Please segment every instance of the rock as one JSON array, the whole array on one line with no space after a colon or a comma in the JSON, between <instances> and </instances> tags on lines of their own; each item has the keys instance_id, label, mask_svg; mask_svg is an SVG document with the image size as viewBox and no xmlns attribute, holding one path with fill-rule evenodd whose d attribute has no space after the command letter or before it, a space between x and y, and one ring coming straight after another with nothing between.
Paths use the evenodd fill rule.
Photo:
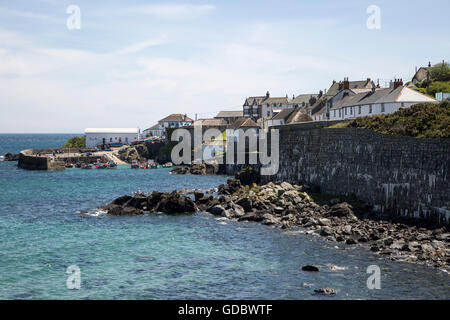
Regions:
<instances>
[{"instance_id":1,"label":"rock","mask_svg":"<svg viewBox=\"0 0 450 320\"><path fill-rule=\"evenodd\" d=\"M169 194L165 194L154 210L158 212L161 212L169 214L188 213L194 213L197 211L197 207L190 197L182 196L177 192L175 191Z\"/></svg>"},{"instance_id":2,"label":"rock","mask_svg":"<svg viewBox=\"0 0 450 320\"><path fill-rule=\"evenodd\" d=\"M329 226L331 223L330 219L324 218L319 218L318 221L321 226Z\"/></svg>"},{"instance_id":3,"label":"rock","mask_svg":"<svg viewBox=\"0 0 450 320\"><path fill-rule=\"evenodd\" d=\"M248 213L247 213L243 216L238 219L238 221L247 221L260 222L264 220L264 219L262 216L255 212L250 212Z\"/></svg>"},{"instance_id":4,"label":"rock","mask_svg":"<svg viewBox=\"0 0 450 320\"><path fill-rule=\"evenodd\" d=\"M250 212L252 209L252 202L249 197L246 197L239 199L236 203L241 206L244 210L246 212Z\"/></svg>"},{"instance_id":5,"label":"rock","mask_svg":"<svg viewBox=\"0 0 450 320\"><path fill-rule=\"evenodd\" d=\"M21 155L17 154L6 153L4 156L4 161L17 161L19 160L19 156Z\"/></svg>"},{"instance_id":6,"label":"rock","mask_svg":"<svg viewBox=\"0 0 450 320\"><path fill-rule=\"evenodd\" d=\"M284 208L279 206L275 206L274 208L273 206L274 213L278 214L282 214L284 212Z\"/></svg>"},{"instance_id":7,"label":"rock","mask_svg":"<svg viewBox=\"0 0 450 320\"><path fill-rule=\"evenodd\" d=\"M127 206L123 207L124 206L112 205L108 210L108 214L116 216L132 216L139 215L143 213L144 212L140 210L132 207Z\"/></svg>"},{"instance_id":8,"label":"rock","mask_svg":"<svg viewBox=\"0 0 450 320\"><path fill-rule=\"evenodd\" d=\"M404 248L405 242L404 240L395 240L397 241L393 241L393 242L390 246L391 249L396 250L402 250L403 246Z\"/></svg>"},{"instance_id":9,"label":"rock","mask_svg":"<svg viewBox=\"0 0 450 320\"><path fill-rule=\"evenodd\" d=\"M348 245L352 245L356 244L356 241L354 239L350 238L346 240L346 244Z\"/></svg>"},{"instance_id":10,"label":"rock","mask_svg":"<svg viewBox=\"0 0 450 320\"><path fill-rule=\"evenodd\" d=\"M268 225L274 225L280 222L274 217L270 214L264 214L263 217L264 220L262 222L263 224Z\"/></svg>"},{"instance_id":11,"label":"rock","mask_svg":"<svg viewBox=\"0 0 450 320\"><path fill-rule=\"evenodd\" d=\"M302 267L303 272L304 271L313 272L317 272L319 271L319 267L314 265L306 265Z\"/></svg>"},{"instance_id":12,"label":"rock","mask_svg":"<svg viewBox=\"0 0 450 320\"><path fill-rule=\"evenodd\" d=\"M235 175L235 179L239 180L242 185L252 185L253 183L258 184L260 183L261 176L260 175L252 166L248 166L240 172Z\"/></svg>"},{"instance_id":13,"label":"rock","mask_svg":"<svg viewBox=\"0 0 450 320\"><path fill-rule=\"evenodd\" d=\"M428 244L422 244L420 248L422 251L423 252L428 254L434 252L435 249L430 245Z\"/></svg>"},{"instance_id":14,"label":"rock","mask_svg":"<svg viewBox=\"0 0 450 320\"><path fill-rule=\"evenodd\" d=\"M226 216L226 212L225 208L220 205L217 205L213 207L208 211L212 214L218 216Z\"/></svg>"},{"instance_id":15,"label":"rock","mask_svg":"<svg viewBox=\"0 0 450 320\"><path fill-rule=\"evenodd\" d=\"M333 231L330 227L326 226L322 226L324 227L321 227L320 231L320 235L323 236L328 236L333 235Z\"/></svg>"},{"instance_id":16,"label":"rock","mask_svg":"<svg viewBox=\"0 0 450 320\"><path fill-rule=\"evenodd\" d=\"M380 251L380 248L376 245L372 245L370 248L371 251L376 252Z\"/></svg>"},{"instance_id":17,"label":"rock","mask_svg":"<svg viewBox=\"0 0 450 320\"><path fill-rule=\"evenodd\" d=\"M316 289L315 288L314 292L319 294L328 295L336 295L336 291L334 289L327 287L324 288Z\"/></svg>"},{"instance_id":18,"label":"rock","mask_svg":"<svg viewBox=\"0 0 450 320\"><path fill-rule=\"evenodd\" d=\"M194 196L195 202L197 202L202 198L204 197L204 193L198 191L194 191Z\"/></svg>"},{"instance_id":19,"label":"rock","mask_svg":"<svg viewBox=\"0 0 450 320\"><path fill-rule=\"evenodd\" d=\"M351 235L352 227L351 225L345 225L343 229L343 232L347 235Z\"/></svg>"},{"instance_id":20,"label":"rock","mask_svg":"<svg viewBox=\"0 0 450 320\"><path fill-rule=\"evenodd\" d=\"M292 190L293 188L293 187L290 183L286 182L282 182L280 185L280 187L286 191Z\"/></svg>"},{"instance_id":21,"label":"rock","mask_svg":"<svg viewBox=\"0 0 450 320\"><path fill-rule=\"evenodd\" d=\"M351 205L345 202L343 202L332 206L330 209L330 215L332 216L341 217L345 217L354 216L353 209Z\"/></svg>"},{"instance_id":22,"label":"rock","mask_svg":"<svg viewBox=\"0 0 450 320\"><path fill-rule=\"evenodd\" d=\"M119 205L123 205L128 202L128 201L132 199L132 197L127 195L123 196L122 196L116 199L112 202L112 204Z\"/></svg>"}]
</instances>

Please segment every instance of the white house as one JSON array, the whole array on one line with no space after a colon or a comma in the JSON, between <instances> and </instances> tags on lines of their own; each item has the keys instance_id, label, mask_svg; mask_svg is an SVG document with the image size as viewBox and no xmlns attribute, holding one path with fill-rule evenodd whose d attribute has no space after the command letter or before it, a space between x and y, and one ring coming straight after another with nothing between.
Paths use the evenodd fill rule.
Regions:
<instances>
[{"instance_id":1,"label":"white house","mask_svg":"<svg viewBox=\"0 0 450 320\"><path fill-rule=\"evenodd\" d=\"M330 120L334 120L349 119L357 117L368 116L379 114L388 114L393 113L402 108L407 108L414 104L426 102L436 102L438 101L403 85L402 79L396 79L392 88L373 88L368 92L364 92L353 95L347 95L330 109Z\"/></svg>"},{"instance_id":2,"label":"white house","mask_svg":"<svg viewBox=\"0 0 450 320\"><path fill-rule=\"evenodd\" d=\"M172 114L158 121L159 125L164 129L169 128L178 128L188 126L192 124L193 120L190 118L185 114Z\"/></svg>"},{"instance_id":3,"label":"white house","mask_svg":"<svg viewBox=\"0 0 450 320\"><path fill-rule=\"evenodd\" d=\"M160 137L164 136L164 129L159 123L143 131L143 135L144 139L149 133L152 137Z\"/></svg>"},{"instance_id":4,"label":"white house","mask_svg":"<svg viewBox=\"0 0 450 320\"><path fill-rule=\"evenodd\" d=\"M104 144L119 145L128 144L139 140L139 135L140 131L139 128L85 128L86 142L86 147L90 148L100 146L98 145Z\"/></svg>"}]
</instances>

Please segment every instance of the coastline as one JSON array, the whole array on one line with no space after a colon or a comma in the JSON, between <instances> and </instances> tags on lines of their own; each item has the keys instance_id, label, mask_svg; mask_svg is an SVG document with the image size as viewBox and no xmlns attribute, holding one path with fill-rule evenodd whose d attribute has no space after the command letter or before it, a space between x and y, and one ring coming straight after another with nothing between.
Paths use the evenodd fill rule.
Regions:
<instances>
[{"instance_id":1,"label":"coastline","mask_svg":"<svg viewBox=\"0 0 450 320\"><path fill-rule=\"evenodd\" d=\"M285 182L270 182L264 185L250 184L244 185L237 178L227 180L227 184L218 186L217 194L211 195L215 190L209 190L206 195L202 192L191 190L184 190L194 194L193 200L187 194L175 190L170 193L154 192L150 195L139 194L119 197L110 204L101 208L111 215L124 216L159 212L170 214L194 213L200 211L208 212L215 216L241 222L256 222L279 229L301 230L308 234L316 234L331 242L339 242L349 246L361 246L387 259L422 264L450 272L450 234L448 225L434 225L426 221L384 216L371 211L369 206L354 199L332 198L313 201L311 189Z\"/></svg>"}]
</instances>

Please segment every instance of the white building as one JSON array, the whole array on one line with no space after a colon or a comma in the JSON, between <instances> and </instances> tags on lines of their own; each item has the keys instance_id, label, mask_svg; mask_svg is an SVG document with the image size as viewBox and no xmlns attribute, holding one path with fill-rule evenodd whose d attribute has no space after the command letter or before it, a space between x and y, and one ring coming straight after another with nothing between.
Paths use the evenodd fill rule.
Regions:
<instances>
[{"instance_id":1,"label":"white building","mask_svg":"<svg viewBox=\"0 0 450 320\"><path fill-rule=\"evenodd\" d=\"M164 129L169 128L178 128L188 126L192 124L193 120L186 115L180 114L172 114L158 121L159 125Z\"/></svg>"},{"instance_id":2,"label":"white building","mask_svg":"<svg viewBox=\"0 0 450 320\"><path fill-rule=\"evenodd\" d=\"M143 137L145 138L149 134L153 137L163 137L164 135L164 129L159 123L143 131Z\"/></svg>"},{"instance_id":3,"label":"white building","mask_svg":"<svg viewBox=\"0 0 450 320\"><path fill-rule=\"evenodd\" d=\"M139 140L139 135L140 131L139 128L85 128L86 142L86 147L89 148L96 147L103 144L117 145L128 144Z\"/></svg>"},{"instance_id":4,"label":"white building","mask_svg":"<svg viewBox=\"0 0 450 320\"><path fill-rule=\"evenodd\" d=\"M330 120L338 120L349 119L358 117L375 115L380 114L388 114L396 112L401 108L407 108L417 103L430 102L436 103L438 101L403 85L402 80L396 80L392 88L374 88L368 92L364 92L353 95L347 95L330 109Z\"/></svg>"}]
</instances>

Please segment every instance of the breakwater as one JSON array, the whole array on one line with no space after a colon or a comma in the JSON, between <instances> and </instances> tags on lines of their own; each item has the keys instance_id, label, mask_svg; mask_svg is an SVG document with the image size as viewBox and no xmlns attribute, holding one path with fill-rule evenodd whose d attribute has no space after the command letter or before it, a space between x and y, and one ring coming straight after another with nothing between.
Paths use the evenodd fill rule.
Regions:
<instances>
[{"instance_id":1,"label":"breakwater","mask_svg":"<svg viewBox=\"0 0 450 320\"><path fill-rule=\"evenodd\" d=\"M375 210L405 216L448 223L450 219L450 190L449 179L450 157L450 139L422 139L379 134L369 130L354 128L328 128L326 122L319 123L305 123L277 126L280 134L280 167L276 176L262 177L264 181L277 180L318 185L322 193L333 194L354 195L359 199L373 205Z\"/></svg>"}]
</instances>

